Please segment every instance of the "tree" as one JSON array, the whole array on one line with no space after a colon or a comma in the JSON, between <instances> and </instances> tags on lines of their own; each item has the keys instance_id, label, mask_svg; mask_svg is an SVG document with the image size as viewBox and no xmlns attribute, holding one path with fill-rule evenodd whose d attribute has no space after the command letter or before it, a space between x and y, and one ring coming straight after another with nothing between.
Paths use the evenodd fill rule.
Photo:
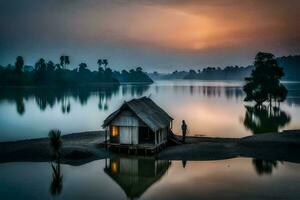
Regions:
<instances>
[{"instance_id":1,"label":"tree","mask_svg":"<svg viewBox=\"0 0 300 200\"><path fill-rule=\"evenodd\" d=\"M85 63L80 63L79 66L79 72L81 73L86 71L87 69L87 64Z\"/></svg>"},{"instance_id":2,"label":"tree","mask_svg":"<svg viewBox=\"0 0 300 200\"><path fill-rule=\"evenodd\" d=\"M99 68L101 67L103 63L102 64L102 59L98 59L97 63Z\"/></svg>"},{"instance_id":3,"label":"tree","mask_svg":"<svg viewBox=\"0 0 300 200\"><path fill-rule=\"evenodd\" d=\"M47 71L52 72L55 70L55 66L53 62L52 61L48 61L47 66Z\"/></svg>"},{"instance_id":4,"label":"tree","mask_svg":"<svg viewBox=\"0 0 300 200\"><path fill-rule=\"evenodd\" d=\"M60 153L62 145L61 132L60 130L54 129L52 130L50 130L48 134L50 141L50 145L56 158L57 158L58 161L60 158L61 153Z\"/></svg>"},{"instance_id":5,"label":"tree","mask_svg":"<svg viewBox=\"0 0 300 200\"><path fill-rule=\"evenodd\" d=\"M104 69L101 67L98 68L98 73L101 74L103 74L104 73Z\"/></svg>"},{"instance_id":6,"label":"tree","mask_svg":"<svg viewBox=\"0 0 300 200\"><path fill-rule=\"evenodd\" d=\"M142 67L137 67L136 70L136 72L142 72L143 71Z\"/></svg>"},{"instance_id":7,"label":"tree","mask_svg":"<svg viewBox=\"0 0 300 200\"><path fill-rule=\"evenodd\" d=\"M55 70L61 70L61 65L59 64L55 64Z\"/></svg>"},{"instance_id":8,"label":"tree","mask_svg":"<svg viewBox=\"0 0 300 200\"><path fill-rule=\"evenodd\" d=\"M112 74L112 70L110 68L106 68L104 72L105 75L107 75L111 76Z\"/></svg>"},{"instance_id":9,"label":"tree","mask_svg":"<svg viewBox=\"0 0 300 200\"><path fill-rule=\"evenodd\" d=\"M105 70L108 64L108 60L106 59L98 59L97 63L99 67L100 68L103 64L104 66L104 70Z\"/></svg>"},{"instance_id":10,"label":"tree","mask_svg":"<svg viewBox=\"0 0 300 200\"><path fill-rule=\"evenodd\" d=\"M274 55L270 53L259 52L255 58L254 67L255 67L251 74L251 76L246 78L246 83L243 88L244 92L246 93L246 97L243 101L255 101L259 107L264 101L269 101L270 106L272 106L272 101L279 102L284 101L287 95L287 90L284 85L280 84L280 80L284 75L283 68L279 67Z\"/></svg>"},{"instance_id":11,"label":"tree","mask_svg":"<svg viewBox=\"0 0 300 200\"><path fill-rule=\"evenodd\" d=\"M60 57L60 64L64 70L65 68L66 70L66 66L70 64L70 61L69 56L63 55Z\"/></svg>"},{"instance_id":12,"label":"tree","mask_svg":"<svg viewBox=\"0 0 300 200\"><path fill-rule=\"evenodd\" d=\"M104 67L105 70L108 64L108 60L107 59L104 59L102 60Z\"/></svg>"},{"instance_id":13,"label":"tree","mask_svg":"<svg viewBox=\"0 0 300 200\"><path fill-rule=\"evenodd\" d=\"M22 71L24 65L24 61L22 56L18 56L16 59L15 66L15 72L19 74L23 72Z\"/></svg>"},{"instance_id":14,"label":"tree","mask_svg":"<svg viewBox=\"0 0 300 200\"><path fill-rule=\"evenodd\" d=\"M45 72L47 68L47 66L44 59L42 58L38 59L40 60L35 64L35 70L39 72Z\"/></svg>"}]
</instances>

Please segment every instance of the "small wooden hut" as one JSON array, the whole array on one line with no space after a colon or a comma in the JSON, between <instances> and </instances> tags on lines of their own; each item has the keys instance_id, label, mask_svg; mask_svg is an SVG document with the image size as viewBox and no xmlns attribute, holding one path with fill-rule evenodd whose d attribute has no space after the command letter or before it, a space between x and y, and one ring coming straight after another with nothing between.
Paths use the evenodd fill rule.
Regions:
<instances>
[{"instance_id":1,"label":"small wooden hut","mask_svg":"<svg viewBox=\"0 0 300 200\"><path fill-rule=\"evenodd\" d=\"M139 150L145 150L145 152L149 151L153 153L160 149L166 144L168 135L172 126L172 122L173 118L171 117L148 97L144 97L137 99L133 99L127 102L124 102L122 106L117 110L108 116L104 121L103 126L106 130L107 138L107 147L115 149L127 149L128 151L135 150L136 152Z\"/></svg>"}]
</instances>

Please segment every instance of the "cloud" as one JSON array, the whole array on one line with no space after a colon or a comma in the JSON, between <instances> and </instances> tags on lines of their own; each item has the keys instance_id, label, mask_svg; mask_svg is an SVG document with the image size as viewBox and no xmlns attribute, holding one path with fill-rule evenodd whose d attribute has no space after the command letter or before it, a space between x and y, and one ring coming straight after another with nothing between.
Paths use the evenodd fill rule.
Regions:
<instances>
[{"instance_id":1,"label":"cloud","mask_svg":"<svg viewBox=\"0 0 300 200\"><path fill-rule=\"evenodd\" d=\"M133 0L129 1L93 0L53 0L49 1L29 0L12 0L8 1L0 1L0 25L4 31L0 31L0 52L3 56L0 61L11 59L12 52L31 52L35 55L48 50L59 52L64 51L80 52L91 51L107 52L107 56L116 56L114 52L118 52L133 55L144 52L145 63L149 64L155 58L159 59L158 65L162 63L166 64L174 62L162 60L162 54L169 58L181 57L183 61L192 59L191 64L199 62L199 57L209 60L214 57L225 55L227 63L236 61L235 56L243 56L240 60L246 61L245 53L250 55L259 50L267 50L279 54L286 54L299 53L300 41L300 17L298 13L300 2L295 0L250 0L246 1L234 0L213 0L209 1L199 0ZM225 63L223 58L215 65ZM126 59L119 62L130 63ZM198 64L208 64L202 61ZM130 58L135 59L135 55Z\"/></svg>"}]
</instances>

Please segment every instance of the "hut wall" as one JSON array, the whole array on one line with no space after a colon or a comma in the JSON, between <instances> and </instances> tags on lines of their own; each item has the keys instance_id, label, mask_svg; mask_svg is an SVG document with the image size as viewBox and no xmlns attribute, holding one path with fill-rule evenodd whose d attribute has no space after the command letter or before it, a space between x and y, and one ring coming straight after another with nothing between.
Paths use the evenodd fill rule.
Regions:
<instances>
[{"instance_id":1,"label":"hut wall","mask_svg":"<svg viewBox=\"0 0 300 200\"><path fill-rule=\"evenodd\" d=\"M166 141L167 139L167 132L168 128L164 128L159 130L156 132L156 138L155 140L157 145L158 145Z\"/></svg>"},{"instance_id":2,"label":"hut wall","mask_svg":"<svg viewBox=\"0 0 300 200\"><path fill-rule=\"evenodd\" d=\"M123 144L138 144L138 127L136 126L130 126L132 127L125 126L121 126L120 129L120 143Z\"/></svg>"},{"instance_id":3,"label":"hut wall","mask_svg":"<svg viewBox=\"0 0 300 200\"><path fill-rule=\"evenodd\" d=\"M128 110L123 110L111 123L112 126L117 126L119 130L118 142L121 144L139 144L139 127L148 127L130 111ZM168 127L165 128L161 129L154 133L155 135L155 145L159 145L167 140L167 131Z\"/></svg>"},{"instance_id":4,"label":"hut wall","mask_svg":"<svg viewBox=\"0 0 300 200\"><path fill-rule=\"evenodd\" d=\"M114 119L111 124L119 127L120 138L119 142L122 144L138 144L138 127L140 126L144 126L144 125L132 112L128 111L124 111L120 113L119 116Z\"/></svg>"}]
</instances>

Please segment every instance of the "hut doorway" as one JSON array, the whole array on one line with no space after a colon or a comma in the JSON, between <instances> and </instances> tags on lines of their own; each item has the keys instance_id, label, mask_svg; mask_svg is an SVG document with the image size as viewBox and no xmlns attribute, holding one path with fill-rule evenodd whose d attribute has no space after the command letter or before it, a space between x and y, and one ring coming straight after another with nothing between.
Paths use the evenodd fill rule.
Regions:
<instances>
[{"instance_id":1,"label":"hut doorway","mask_svg":"<svg viewBox=\"0 0 300 200\"><path fill-rule=\"evenodd\" d=\"M155 142L155 137L154 133L150 128L146 127L139 127L138 133L139 137L139 144L143 144L147 143L150 144L154 144Z\"/></svg>"}]
</instances>

